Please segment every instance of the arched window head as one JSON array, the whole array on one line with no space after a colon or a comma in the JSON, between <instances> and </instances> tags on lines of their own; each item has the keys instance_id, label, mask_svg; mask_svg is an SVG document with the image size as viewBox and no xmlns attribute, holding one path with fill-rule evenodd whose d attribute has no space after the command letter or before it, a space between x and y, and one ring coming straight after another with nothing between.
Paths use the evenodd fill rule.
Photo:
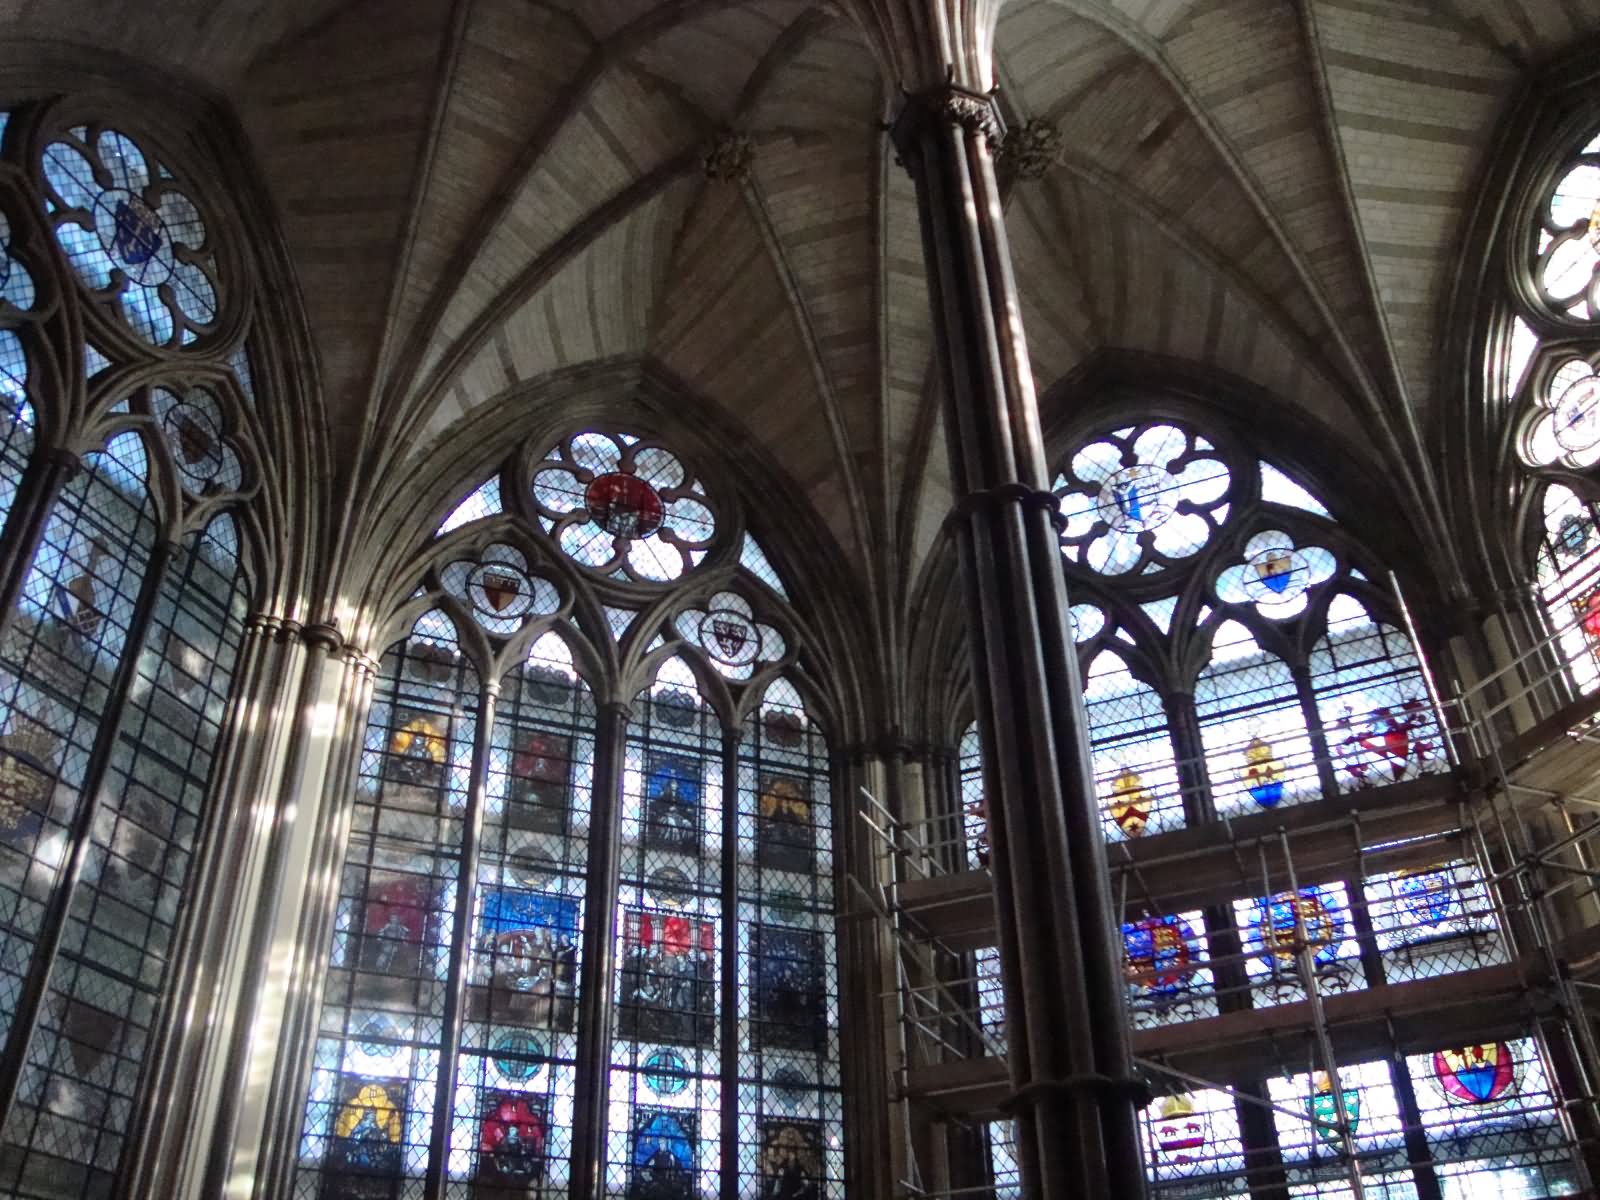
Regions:
<instances>
[{"instance_id":1,"label":"arched window head","mask_svg":"<svg viewBox=\"0 0 1600 1200\"><path fill-rule=\"evenodd\" d=\"M541 521L567 555L589 569L621 579L645 582L670 582L701 562L718 527L709 501L678 456L663 446L628 433L581 432L555 445L533 469L533 499Z\"/></svg>"},{"instance_id":2,"label":"arched window head","mask_svg":"<svg viewBox=\"0 0 1600 1200\"><path fill-rule=\"evenodd\" d=\"M1392 782L1446 766L1415 652L1390 615L1396 608L1361 568L1367 551L1341 529L1322 500L1280 467L1254 456L1229 432L1175 419L1094 432L1069 454L1057 484L1064 514L1063 562L1071 598L1070 623L1083 674L1098 800L1109 839L1148 837L1216 816L1237 817L1320 799L1339 790Z\"/></svg>"},{"instance_id":3,"label":"arched window head","mask_svg":"<svg viewBox=\"0 0 1600 1200\"><path fill-rule=\"evenodd\" d=\"M1565 163L1541 208L1535 247L1535 277L1542 300L1555 312L1586 321L1600 320L1600 136L1593 136Z\"/></svg>"},{"instance_id":4,"label":"arched window head","mask_svg":"<svg viewBox=\"0 0 1600 1200\"><path fill-rule=\"evenodd\" d=\"M217 270L206 222L188 192L156 153L127 134L99 126L76 126L46 144L40 165L47 190L46 202L58 243L84 285L98 298L113 303L123 323L142 340L160 347L184 347L212 329L218 314Z\"/></svg>"}]
</instances>

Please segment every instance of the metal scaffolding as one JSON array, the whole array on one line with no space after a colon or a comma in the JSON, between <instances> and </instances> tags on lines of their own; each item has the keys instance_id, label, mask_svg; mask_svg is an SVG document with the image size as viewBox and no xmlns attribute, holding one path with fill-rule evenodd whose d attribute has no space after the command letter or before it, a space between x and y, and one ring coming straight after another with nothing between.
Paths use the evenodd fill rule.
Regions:
<instances>
[{"instance_id":1,"label":"metal scaffolding","mask_svg":"<svg viewBox=\"0 0 1600 1200\"><path fill-rule=\"evenodd\" d=\"M1372 1150L1357 1137L1360 1090L1343 1076L1364 1055L1398 1064L1451 1038L1463 1044L1528 1037L1538 1074L1551 1085L1549 1162L1570 1161L1572 1185L1588 1195L1599 1124L1600 1053L1587 1003L1600 992L1600 676L1575 620L1470 687L1440 688L1418 652L1435 726L1446 735L1445 770L1394 784L1187 830L1178 836L1107 847L1124 929L1157 937L1206 913L1201 958L1175 966L1156 952L1128 965L1135 1052L1156 1096L1207 1089L1230 1098L1242 1121L1303 1125L1315 1166L1253 1145L1213 1194L1184 1183L1181 1194L1390 1196L1384 1179L1415 1173L1421 1197L1445 1195L1437 1179L1461 1173L1462 1162L1436 1160L1409 1079L1395 1085L1400 1110L1388 1148ZM1010 1095L988 873L958 811L907 822L863 792L858 817L881 853L878 889L857 888L864 916L882 922L895 956L894 978L884 998L897 1023L893 1088L904 1155L899 1186L907 1196L1019 1195L1000 1137ZM1298 1067L1327 1104L1315 1111L1274 1100L1262 1080ZM1453 914L1446 933L1420 938L1407 926L1408 905L1434 903ZM1337 898L1349 936L1332 937L1329 913L1301 898L1312 893ZM982 1151L983 1171L952 1159Z\"/></svg>"}]
</instances>

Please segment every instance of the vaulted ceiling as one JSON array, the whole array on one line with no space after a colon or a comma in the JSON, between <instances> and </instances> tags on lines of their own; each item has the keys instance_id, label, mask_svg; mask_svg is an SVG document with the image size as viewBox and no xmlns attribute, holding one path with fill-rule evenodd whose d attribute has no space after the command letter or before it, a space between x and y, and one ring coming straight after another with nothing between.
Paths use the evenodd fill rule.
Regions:
<instances>
[{"instance_id":1,"label":"vaulted ceiling","mask_svg":"<svg viewBox=\"0 0 1600 1200\"><path fill-rule=\"evenodd\" d=\"M806 491L848 562L903 603L950 499L930 369L927 300L912 187L881 130L894 102L857 27L837 5L793 0L356 0L35 0L10 7L12 28L26 35L97 44L197 78L233 103L254 146L298 271L338 454L383 502L477 408L555 373L628 357L649 361L727 411ZM1010 117L1053 121L1063 136L1058 165L1013 189L1007 214L1036 380L1042 392L1104 347L1177 356L1235 373L1367 449L1379 470L1425 446L1436 406L1434 360L1463 222L1496 120L1531 70L1600 28L1600 0L1008 0L997 27L997 77ZM726 127L749 134L755 153L746 183L709 179L701 161L707 143Z\"/></svg>"}]
</instances>

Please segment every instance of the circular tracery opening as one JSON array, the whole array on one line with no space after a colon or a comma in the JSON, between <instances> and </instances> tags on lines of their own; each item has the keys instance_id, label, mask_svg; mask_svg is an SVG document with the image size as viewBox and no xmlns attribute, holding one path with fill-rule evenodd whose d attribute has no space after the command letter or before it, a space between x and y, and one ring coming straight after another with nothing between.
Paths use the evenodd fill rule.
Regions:
<instances>
[{"instance_id":1,"label":"circular tracery opening","mask_svg":"<svg viewBox=\"0 0 1600 1200\"><path fill-rule=\"evenodd\" d=\"M1118 532L1131 533L1155 529L1166 523L1173 513L1170 498L1176 489L1176 483L1170 472L1157 466L1141 463L1118 471L1106 479L1100 491L1097 502L1097 511L1110 527Z\"/></svg>"}]
</instances>

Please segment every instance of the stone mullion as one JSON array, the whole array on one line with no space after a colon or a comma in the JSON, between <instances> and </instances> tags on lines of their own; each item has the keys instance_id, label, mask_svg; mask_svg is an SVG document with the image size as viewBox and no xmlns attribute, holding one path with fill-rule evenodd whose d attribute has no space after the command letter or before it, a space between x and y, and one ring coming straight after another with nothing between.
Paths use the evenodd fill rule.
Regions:
<instances>
[{"instance_id":1,"label":"stone mullion","mask_svg":"<svg viewBox=\"0 0 1600 1200\"><path fill-rule=\"evenodd\" d=\"M1317 706L1313 681L1309 666L1297 665L1292 670L1298 701L1316 766L1323 798L1332 799L1339 795L1338 781L1331 751Z\"/></svg>"},{"instance_id":2,"label":"stone mullion","mask_svg":"<svg viewBox=\"0 0 1600 1200\"><path fill-rule=\"evenodd\" d=\"M493 729L500 688L496 680L485 681L480 692L465 809L462 816L462 835L456 858L457 873L441 1029L428 1162L424 1183L424 1200L443 1200L455 1103L455 1081L465 1018L467 976L472 962L472 927L481 849L484 804L493 739Z\"/></svg>"},{"instance_id":3,"label":"stone mullion","mask_svg":"<svg viewBox=\"0 0 1600 1200\"><path fill-rule=\"evenodd\" d=\"M1443 1195L1423 1128L1421 1111L1407 1064L1403 1055L1395 1052L1390 1059L1390 1069L1404 1131L1404 1142L1407 1158L1411 1164L1418 1200L1443 1200Z\"/></svg>"},{"instance_id":4,"label":"stone mullion","mask_svg":"<svg viewBox=\"0 0 1600 1200\"><path fill-rule=\"evenodd\" d=\"M128 625L121 656L109 684L104 709L87 759L67 839L67 857L44 905L37 938L15 1000L12 1021L0 1059L0 1128L9 1127L30 1045L43 1007L49 982L65 932L73 898L92 847L92 829L101 805L101 792L121 727L121 716L135 678L143 645L175 547L163 538L152 549Z\"/></svg>"},{"instance_id":5,"label":"stone mullion","mask_svg":"<svg viewBox=\"0 0 1600 1200\"><path fill-rule=\"evenodd\" d=\"M892 132L917 187L957 508L953 518L969 624L991 825L992 863L1008 1017L1011 1077L1025 1187L1032 1195L1140 1197L1145 1191L1121 961L1090 765L1082 692L1070 637L1052 497L1046 485L1041 434L991 155L1000 124L993 98L951 86L910 97Z\"/></svg>"},{"instance_id":6,"label":"stone mullion","mask_svg":"<svg viewBox=\"0 0 1600 1200\"><path fill-rule=\"evenodd\" d=\"M611 1058L612 996L615 972L616 901L620 877L620 819L625 743L631 710L627 704L614 701L600 704L597 715L588 868L585 894L573 1117L570 1196L575 1200L599 1200L606 1195L608 1120L608 1087Z\"/></svg>"},{"instance_id":7,"label":"stone mullion","mask_svg":"<svg viewBox=\"0 0 1600 1200\"><path fill-rule=\"evenodd\" d=\"M1251 1200L1289 1200L1288 1185L1272 1112L1264 1105L1271 1099L1267 1087L1259 1079L1251 1079L1235 1086L1235 1109L1239 1124Z\"/></svg>"}]
</instances>

